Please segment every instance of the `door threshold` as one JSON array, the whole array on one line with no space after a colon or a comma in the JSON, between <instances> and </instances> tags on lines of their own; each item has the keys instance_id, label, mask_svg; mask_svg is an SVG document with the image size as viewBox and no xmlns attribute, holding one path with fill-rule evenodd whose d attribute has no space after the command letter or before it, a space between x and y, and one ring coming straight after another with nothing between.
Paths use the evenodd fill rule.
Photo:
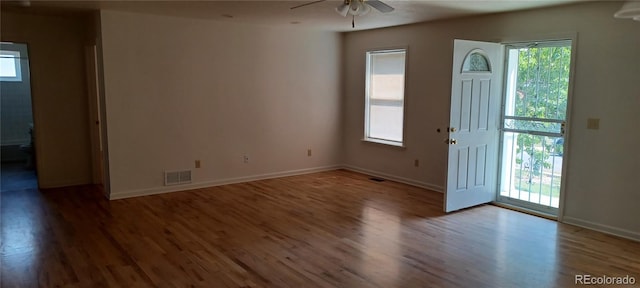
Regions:
<instances>
[{"instance_id":1,"label":"door threshold","mask_svg":"<svg viewBox=\"0 0 640 288\"><path fill-rule=\"evenodd\" d=\"M558 217L555 215L550 214L534 210L521 207L505 203L497 202L491 202L492 205L503 208L527 214L544 218L555 221L558 221Z\"/></svg>"}]
</instances>

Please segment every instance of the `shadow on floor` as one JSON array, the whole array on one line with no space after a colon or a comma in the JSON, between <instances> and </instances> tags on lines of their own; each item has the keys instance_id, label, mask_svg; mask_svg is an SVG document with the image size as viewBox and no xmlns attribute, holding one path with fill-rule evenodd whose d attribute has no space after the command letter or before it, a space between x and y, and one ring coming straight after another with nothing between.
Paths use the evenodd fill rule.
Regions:
<instances>
[{"instance_id":1,"label":"shadow on floor","mask_svg":"<svg viewBox=\"0 0 640 288\"><path fill-rule=\"evenodd\" d=\"M10 162L1 164L0 179L0 191L3 192L19 190L32 189L38 189L37 177L34 169L29 169L25 166L24 162Z\"/></svg>"}]
</instances>

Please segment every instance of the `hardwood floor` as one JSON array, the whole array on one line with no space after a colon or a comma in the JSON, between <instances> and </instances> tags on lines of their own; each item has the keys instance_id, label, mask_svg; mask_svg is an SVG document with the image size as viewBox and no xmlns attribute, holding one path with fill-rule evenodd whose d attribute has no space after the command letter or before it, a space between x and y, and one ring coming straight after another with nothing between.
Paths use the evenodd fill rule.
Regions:
<instances>
[{"instance_id":1,"label":"hardwood floor","mask_svg":"<svg viewBox=\"0 0 640 288\"><path fill-rule=\"evenodd\" d=\"M340 170L329 172L244 183L190 191L112 201L106 201L93 187L78 187L45 191L32 190L3 192L1 200L1 287L370 287L573 287L576 274L636 277L636 286L640 280L640 243L488 205L445 215L442 211L443 194L389 181L373 182L365 175Z\"/></svg>"}]
</instances>

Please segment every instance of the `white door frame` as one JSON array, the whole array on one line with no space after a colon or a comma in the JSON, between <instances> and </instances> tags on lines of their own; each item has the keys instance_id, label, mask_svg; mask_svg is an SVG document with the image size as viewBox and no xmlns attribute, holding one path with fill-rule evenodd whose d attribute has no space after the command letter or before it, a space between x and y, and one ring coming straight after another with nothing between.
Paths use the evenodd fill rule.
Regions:
<instances>
[{"instance_id":1,"label":"white door frame","mask_svg":"<svg viewBox=\"0 0 640 288\"><path fill-rule=\"evenodd\" d=\"M553 41L571 41L571 55L570 72L567 98L568 96L566 115L566 123L564 135L562 173L561 174L562 180L560 188L560 195L557 219L558 222L563 222L566 194L568 182L567 175L570 159L571 126L572 120L573 94L575 79L575 67L577 51L578 37L578 32L566 32L564 33L559 33L540 35L535 35L512 37L505 37L501 44L506 45L515 45L525 43ZM502 107L500 120L503 124L504 107ZM506 87L506 75L503 79L502 87ZM503 91L502 100L503 106L506 95ZM499 158L503 152L500 144ZM497 186L500 182L500 175L498 175ZM507 69L507 61L504 61L505 69ZM502 142L502 134L501 132L499 141ZM496 194L500 192L496 189ZM506 58L506 49L504 57Z\"/></svg>"}]
</instances>

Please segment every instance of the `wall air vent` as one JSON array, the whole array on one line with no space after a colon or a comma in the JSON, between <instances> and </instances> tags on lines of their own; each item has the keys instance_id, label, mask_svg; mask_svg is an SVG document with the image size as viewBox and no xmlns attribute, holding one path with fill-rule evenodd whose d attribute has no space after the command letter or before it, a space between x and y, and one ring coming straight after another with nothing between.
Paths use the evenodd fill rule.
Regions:
<instances>
[{"instance_id":1,"label":"wall air vent","mask_svg":"<svg viewBox=\"0 0 640 288\"><path fill-rule=\"evenodd\" d=\"M192 182L192 175L191 170L182 170L178 171L165 171L164 174L164 182L165 186L184 184L187 184Z\"/></svg>"}]
</instances>

